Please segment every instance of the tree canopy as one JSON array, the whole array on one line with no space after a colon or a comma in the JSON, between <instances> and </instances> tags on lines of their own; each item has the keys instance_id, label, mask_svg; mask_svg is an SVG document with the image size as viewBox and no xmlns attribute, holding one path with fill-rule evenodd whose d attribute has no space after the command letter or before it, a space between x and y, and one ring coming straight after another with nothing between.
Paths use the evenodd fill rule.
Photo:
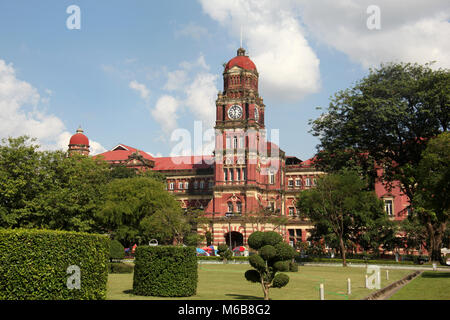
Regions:
<instances>
[{"instance_id":1,"label":"tree canopy","mask_svg":"<svg viewBox=\"0 0 450 320\"><path fill-rule=\"evenodd\" d=\"M364 239L365 234L373 229L376 224L385 224L386 214L383 209L382 201L377 198L375 192L371 191L367 191L367 183L358 173L351 171L343 171L343 172L324 175L317 180L317 184L315 188L308 189L301 191L297 198L297 205L298 211L301 216L309 218L313 224L321 227L317 229L315 233L320 232L322 236L330 238L334 240L332 244L337 244L343 259L343 265L346 266L346 253L349 242L356 241ZM368 245L373 246L374 242Z\"/></svg>"}]
</instances>

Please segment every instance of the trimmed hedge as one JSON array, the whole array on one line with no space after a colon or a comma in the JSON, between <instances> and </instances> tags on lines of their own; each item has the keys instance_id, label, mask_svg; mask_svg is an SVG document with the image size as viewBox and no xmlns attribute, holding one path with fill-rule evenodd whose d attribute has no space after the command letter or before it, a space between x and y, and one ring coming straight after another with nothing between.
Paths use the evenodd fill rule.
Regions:
<instances>
[{"instance_id":1,"label":"trimmed hedge","mask_svg":"<svg viewBox=\"0 0 450 320\"><path fill-rule=\"evenodd\" d=\"M121 274L126 273L133 273L134 267L134 265L129 263L114 263L114 262L109 264L109 273L117 273Z\"/></svg>"},{"instance_id":2,"label":"trimmed hedge","mask_svg":"<svg viewBox=\"0 0 450 320\"><path fill-rule=\"evenodd\" d=\"M137 295L149 296L172 297L185 297L195 295L197 288L198 276L196 251L195 247L167 246L141 246L136 249L135 263L133 283L133 293Z\"/></svg>"},{"instance_id":3,"label":"trimmed hedge","mask_svg":"<svg viewBox=\"0 0 450 320\"><path fill-rule=\"evenodd\" d=\"M109 238L102 235L61 231L26 229L1 229L0 234L0 300L56 300L79 299L105 299L108 273L109 247ZM68 268L73 265L79 267L80 273L80 287L69 289L67 283L73 284L72 280L76 275Z\"/></svg>"}]
</instances>

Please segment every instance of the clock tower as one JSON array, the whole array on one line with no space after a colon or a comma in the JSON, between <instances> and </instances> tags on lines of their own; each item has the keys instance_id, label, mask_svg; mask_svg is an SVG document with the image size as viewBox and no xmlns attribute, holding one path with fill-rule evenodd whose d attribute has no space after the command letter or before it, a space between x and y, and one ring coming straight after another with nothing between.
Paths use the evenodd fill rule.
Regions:
<instances>
[{"instance_id":1,"label":"clock tower","mask_svg":"<svg viewBox=\"0 0 450 320\"><path fill-rule=\"evenodd\" d=\"M264 120L265 106L258 92L259 75L255 65L242 48L238 48L236 57L232 58L224 67L223 78L223 92L219 92L216 102L216 119L215 130L216 134L215 149L215 167L214 206L213 211L220 216L238 216L244 213L257 211L267 206L264 196L261 191L269 183L267 171L262 161L267 151Z\"/></svg>"}]
</instances>

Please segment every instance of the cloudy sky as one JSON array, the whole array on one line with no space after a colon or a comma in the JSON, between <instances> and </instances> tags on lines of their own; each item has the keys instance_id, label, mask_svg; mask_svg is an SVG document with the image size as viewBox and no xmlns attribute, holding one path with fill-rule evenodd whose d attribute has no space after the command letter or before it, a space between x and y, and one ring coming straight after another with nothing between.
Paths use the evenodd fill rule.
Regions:
<instances>
[{"instance_id":1,"label":"cloudy sky","mask_svg":"<svg viewBox=\"0 0 450 320\"><path fill-rule=\"evenodd\" d=\"M266 105L266 124L269 129L279 129L279 145L287 154L306 159L314 155L317 141L309 132L308 120L317 118L321 112L316 107L326 108L332 95L339 90L347 88L368 73L369 68L379 66L382 62L400 61L424 63L434 61L436 67L450 68L450 6L447 1L355 0L214 0L122 1L40 0L38 6L23 0L1 0L0 5L0 138L26 134L36 137L45 149L66 149L70 137L80 124L90 139L92 153L98 153L123 143L156 155L169 156L179 142L171 135L179 129L194 133L200 122L203 132L214 126L216 93L223 89L222 78L223 64L235 56L240 43L241 28L243 45L260 72L260 93ZM79 20L70 9L71 4L80 8ZM79 29L70 29L67 25L76 27L80 20Z\"/></svg>"}]
</instances>

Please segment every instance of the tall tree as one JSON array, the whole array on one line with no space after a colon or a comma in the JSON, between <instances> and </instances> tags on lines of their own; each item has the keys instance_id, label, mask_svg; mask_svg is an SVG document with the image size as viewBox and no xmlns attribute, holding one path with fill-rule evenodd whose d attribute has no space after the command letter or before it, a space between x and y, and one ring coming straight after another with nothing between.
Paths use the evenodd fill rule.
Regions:
<instances>
[{"instance_id":1,"label":"tall tree","mask_svg":"<svg viewBox=\"0 0 450 320\"><path fill-rule=\"evenodd\" d=\"M115 238L126 244L141 243L145 243L154 238L163 243L169 243L175 238L179 239L188 228L183 217L183 212L177 200L165 190L165 185L159 181L151 178L143 177L138 177L133 178L117 179L110 182L107 187L105 198L105 203L97 215L105 228L109 231L115 233Z\"/></svg>"},{"instance_id":2,"label":"tall tree","mask_svg":"<svg viewBox=\"0 0 450 320\"><path fill-rule=\"evenodd\" d=\"M94 215L102 203L104 186L108 181L109 168L105 162L96 160L89 157L75 155L71 157L67 157L66 153L61 151L39 151L39 145L35 144L33 139L23 136L23 137L4 139L0 149L0 226L8 228L24 227L29 228L42 228L91 232L98 231Z\"/></svg>"},{"instance_id":3,"label":"tall tree","mask_svg":"<svg viewBox=\"0 0 450 320\"><path fill-rule=\"evenodd\" d=\"M372 222L385 216L382 203L373 191L367 191L367 183L357 173L350 171L344 171L340 173L329 174L318 178L316 187L311 189L304 190L298 195L297 202L297 207L300 215L309 218L311 222L322 226L322 229L325 234L333 234L338 241L343 261L343 266L346 266L346 259L347 243L352 239L359 237L368 230Z\"/></svg>"},{"instance_id":4,"label":"tall tree","mask_svg":"<svg viewBox=\"0 0 450 320\"><path fill-rule=\"evenodd\" d=\"M443 238L446 232L450 216L450 132L444 132L428 142L427 147L422 154L422 158L418 166L416 183L417 189L415 194L414 209L415 209L413 214L417 215L418 219L425 227L427 232L429 246L432 261L441 261L441 250Z\"/></svg>"},{"instance_id":5,"label":"tall tree","mask_svg":"<svg viewBox=\"0 0 450 320\"><path fill-rule=\"evenodd\" d=\"M369 75L360 80L351 88L337 92L331 101L328 110L317 119L311 122L313 135L319 137L317 164L327 171L337 171L344 167L352 166L372 177L372 184L376 179L375 163L383 168L383 180L390 183L398 180L403 191L413 202L416 186L413 182L417 173L417 167L428 139L448 130L450 118L450 74L448 69L433 70L430 64L425 65L399 63L382 65L377 69L371 69Z\"/></svg>"}]
</instances>

